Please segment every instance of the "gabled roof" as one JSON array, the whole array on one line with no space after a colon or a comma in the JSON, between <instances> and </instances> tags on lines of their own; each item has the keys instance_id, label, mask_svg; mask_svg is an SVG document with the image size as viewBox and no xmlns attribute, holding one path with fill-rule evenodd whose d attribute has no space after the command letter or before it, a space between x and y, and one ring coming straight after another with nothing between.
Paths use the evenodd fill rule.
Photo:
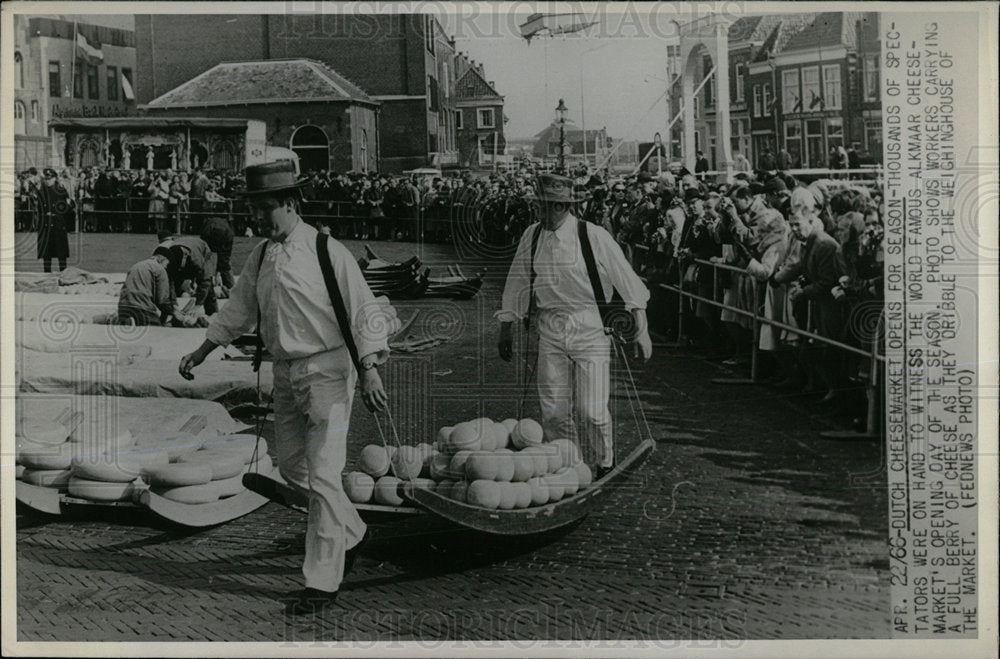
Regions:
<instances>
[{"instance_id":1,"label":"gabled roof","mask_svg":"<svg viewBox=\"0 0 1000 659\"><path fill-rule=\"evenodd\" d=\"M351 101L376 105L375 101L359 87L323 63L308 59L289 59L234 62L222 62L145 105L149 109L160 108L196 107L239 104L280 103L322 101Z\"/></svg>"},{"instance_id":2,"label":"gabled roof","mask_svg":"<svg viewBox=\"0 0 1000 659\"><path fill-rule=\"evenodd\" d=\"M740 18L729 27L728 37L731 42L762 42L770 36L781 22L782 17L775 15L763 15Z\"/></svg>"},{"instance_id":3,"label":"gabled roof","mask_svg":"<svg viewBox=\"0 0 1000 659\"><path fill-rule=\"evenodd\" d=\"M849 49L853 49L856 40L855 23L859 14L852 12L827 12L815 15L815 19L802 29L792 36L784 47L784 51L805 50L827 46L845 45Z\"/></svg>"},{"instance_id":4,"label":"gabled roof","mask_svg":"<svg viewBox=\"0 0 1000 659\"><path fill-rule=\"evenodd\" d=\"M490 97L503 98L491 84L477 71L475 67L470 67L461 77L456 83L455 92L456 99L463 99L485 97Z\"/></svg>"}]
</instances>

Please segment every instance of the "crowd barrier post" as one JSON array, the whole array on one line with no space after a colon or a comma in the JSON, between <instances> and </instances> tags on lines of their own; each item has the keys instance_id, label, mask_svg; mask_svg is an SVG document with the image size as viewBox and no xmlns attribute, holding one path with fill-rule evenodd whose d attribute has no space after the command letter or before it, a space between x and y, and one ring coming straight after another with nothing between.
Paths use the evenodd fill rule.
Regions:
<instances>
[{"instance_id":1,"label":"crowd barrier post","mask_svg":"<svg viewBox=\"0 0 1000 659\"><path fill-rule=\"evenodd\" d=\"M760 316L761 301L760 296L761 286L755 281L751 280L753 285L752 321L752 337L750 371L750 377L715 378L711 381L716 384L738 385L749 384L756 384L758 380L759 346L761 329ZM738 274L736 275L749 277L747 273ZM714 273L718 273L718 268L713 268Z\"/></svg>"},{"instance_id":2,"label":"crowd barrier post","mask_svg":"<svg viewBox=\"0 0 1000 659\"><path fill-rule=\"evenodd\" d=\"M880 413L881 407L878 395L880 374L879 368L878 349L884 321L884 311L879 315L875 333L872 339L871 355L869 371L865 389L867 404L866 422L864 431L842 430L820 431L820 436L826 439L841 440L879 440L882 436L882 419Z\"/></svg>"},{"instance_id":3,"label":"crowd barrier post","mask_svg":"<svg viewBox=\"0 0 1000 659\"><path fill-rule=\"evenodd\" d=\"M683 283L683 269L680 269L677 284L661 283L660 288L677 294L679 302L678 317L678 337L683 333L683 304L685 298L702 301L719 308L729 310L752 319L753 343L751 351L750 378L725 378L713 379L712 383L729 384L742 384L757 383L758 376L760 332L763 324L795 334L805 341L817 342L870 359L870 371L865 385L867 402L866 427L864 431L825 431L818 433L822 438L838 440L879 440L882 436L882 427L879 411L881 407L878 396L883 356L879 354L879 339L885 319L880 314L870 350L865 350L774 319L764 318L760 314L763 285L758 284L754 290L752 312L684 290ZM736 275L749 276L743 269L699 259L695 259L696 263L711 267L716 271L720 269L733 271ZM807 314L811 319L812 311L810 303Z\"/></svg>"}]
</instances>

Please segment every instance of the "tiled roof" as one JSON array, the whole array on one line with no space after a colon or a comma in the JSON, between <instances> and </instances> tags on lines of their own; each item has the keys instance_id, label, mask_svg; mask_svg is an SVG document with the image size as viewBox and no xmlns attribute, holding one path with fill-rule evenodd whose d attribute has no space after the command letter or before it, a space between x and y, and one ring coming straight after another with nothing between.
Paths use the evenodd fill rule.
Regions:
<instances>
[{"instance_id":1,"label":"tiled roof","mask_svg":"<svg viewBox=\"0 0 1000 659\"><path fill-rule=\"evenodd\" d=\"M855 45L855 23L858 17L854 12L827 12L815 15L815 19L789 39L783 50L787 51L798 50L805 50L827 46L845 45L851 50Z\"/></svg>"},{"instance_id":2,"label":"tiled roof","mask_svg":"<svg viewBox=\"0 0 1000 659\"><path fill-rule=\"evenodd\" d=\"M788 14L777 16L764 16L739 19L730 28L730 39L741 40L763 41L755 57L755 61L760 62L767 61L769 54L777 54L786 52L815 50L824 47L843 45L852 51L856 45L855 23L862 15L858 12L827 12L819 13Z\"/></svg>"},{"instance_id":3,"label":"tiled roof","mask_svg":"<svg viewBox=\"0 0 1000 659\"><path fill-rule=\"evenodd\" d=\"M279 103L313 101L339 101L350 100L372 104L377 103L359 87L323 63L306 59L234 62L221 63L149 103L150 108L184 107L252 103Z\"/></svg>"}]
</instances>

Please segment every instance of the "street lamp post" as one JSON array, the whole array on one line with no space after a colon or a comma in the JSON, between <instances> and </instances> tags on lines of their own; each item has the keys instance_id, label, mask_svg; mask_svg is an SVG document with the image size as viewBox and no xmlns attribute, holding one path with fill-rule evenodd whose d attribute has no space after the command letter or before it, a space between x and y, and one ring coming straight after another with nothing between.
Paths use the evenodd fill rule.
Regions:
<instances>
[{"instance_id":1,"label":"street lamp post","mask_svg":"<svg viewBox=\"0 0 1000 659\"><path fill-rule=\"evenodd\" d=\"M565 121L568 110L564 103L564 99L559 99L559 105L555 108L556 118L559 125L559 154L558 165L560 174L565 174Z\"/></svg>"}]
</instances>

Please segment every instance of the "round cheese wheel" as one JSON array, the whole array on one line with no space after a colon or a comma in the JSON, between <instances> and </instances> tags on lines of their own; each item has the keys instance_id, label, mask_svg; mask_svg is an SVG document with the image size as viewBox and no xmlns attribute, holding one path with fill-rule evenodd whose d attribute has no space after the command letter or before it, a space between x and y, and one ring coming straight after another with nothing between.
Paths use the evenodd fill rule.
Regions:
<instances>
[{"instance_id":1,"label":"round cheese wheel","mask_svg":"<svg viewBox=\"0 0 1000 659\"><path fill-rule=\"evenodd\" d=\"M140 449L136 449L126 454L131 458L138 462L141 467L145 469L165 465L170 462L169 456L167 452L158 450Z\"/></svg>"},{"instance_id":2,"label":"round cheese wheel","mask_svg":"<svg viewBox=\"0 0 1000 659\"><path fill-rule=\"evenodd\" d=\"M500 482L498 483L500 495L499 504L499 509L504 510L509 510L515 507L517 499L517 493L511 482Z\"/></svg>"},{"instance_id":3,"label":"round cheese wheel","mask_svg":"<svg viewBox=\"0 0 1000 659\"><path fill-rule=\"evenodd\" d=\"M526 508L532 505L532 489L527 482L515 482L510 484L515 494L515 508Z\"/></svg>"},{"instance_id":4,"label":"round cheese wheel","mask_svg":"<svg viewBox=\"0 0 1000 659\"><path fill-rule=\"evenodd\" d=\"M72 475L72 469L50 470L41 470L25 469L21 476L21 480L27 483L38 486L55 488L60 489L65 491Z\"/></svg>"},{"instance_id":5,"label":"round cheese wheel","mask_svg":"<svg viewBox=\"0 0 1000 659\"><path fill-rule=\"evenodd\" d=\"M218 500L220 495L220 488L216 482L212 482L202 484L159 489L153 490L165 498L182 503L191 504L202 504L211 503Z\"/></svg>"},{"instance_id":6,"label":"round cheese wheel","mask_svg":"<svg viewBox=\"0 0 1000 659\"><path fill-rule=\"evenodd\" d=\"M501 499L500 484L490 479L478 479L471 482L466 491L467 501L470 505L490 509L495 509L499 507Z\"/></svg>"},{"instance_id":7,"label":"round cheese wheel","mask_svg":"<svg viewBox=\"0 0 1000 659\"><path fill-rule=\"evenodd\" d=\"M71 467L73 455L78 451L73 444L68 442L60 445L22 451L20 457L20 463L31 469L44 470L52 470L67 469Z\"/></svg>"},{"instance_id":8,"label":"round cheese wheel","mask_svg":"<svg viewBox=\"0 0 1000 659\"><path fill-rule=\"evenodd\" d=\"M266 440L262 437L258 440L255 434L238 434L236 435L223 435L206 439L203 444L203 449L219 453L232 453L240 456L244 464L248 464L254 460L255 452L257 457L268 454L268 446Z\"/></svg>"},{"instance_id":9,"label":"round cheese wheel","mask_svg":"<svg viewBox=\"0 0 1000 659\"><path fill-rule=\"evenodd\" d=\"M423 466L423 455L420 448L413 446L400 446L392 461L393 466L398 477L405 480L410 480L419 476Z\"/></svg>"},{"instance_id":10,"label":"round cheese wheel","mask_svg":"<svg viewBox=\"0 0 1000 659\"><path fill-rule=\"evenodd\" d=\"M577 470L573 467L564 467L555 474L560 477L565 489L563 495L568 497L576 494L579 489L579 476Z\"/></svg>"},{"instance_id":11,"label":"round cheese wheel","mask_svg":"<svg viewBox=\"0 0 1000 659\"><path fill-rule=\"evenodd\" d=\"M214 480L210 483L217 488L219 498L233 496L242 493L246 489L242 483L242 473L230 478Z\"/></svg>"},{"instance_id":12,"label":"round cheese wheel","mask_svg":"<svg viewBox=\"0 0 1000 659\"><path fill-rule=\"evenodd\" d=\"M412 480L411 482L414 489L422 489L430 491L434 491L436 486L436 482L429 478L425 478L419 477Z\"/></svg>"},{"instance_id":13,"label":"round cheese wheel","mask_svg":"<svg viewBox=\"0 0 1000 659\"><path fill-rule=\"evenodd\" d=\"M68 428L63 424L53 421L33 420L24 421L17 429L15 435L16 439L24 439L32 443L48 445L58 445L67 441L70 434Z\"/></svg>"},{"instance_id":14,"label":"round cheese wheel","mask_svg":"<svg viewBox=\"0 0 1000 659\"><path fill-rule=\"evenodd\" d=\"M245 465L242 473L257 473L265 475L271 474L274 469L274 465L272 460L268 455L264 454L258 461Z\"/></svg>"},{"instance_id":15,"label":"round cheese wheel","mask_svg":"<svg viewBox=\"0 0 1000 659\"><path fill-rule=\"evenodd\" d=\"M461 480L463 481L458 481L450 488L449 493L450 498L461 503L467 503L467 492L469 484L467 481Z\"/></svg>"},{"instance_id":16,"label":"round cheese wheel","mask_svg":"<svg viewBox=\"0 0 1000 659\"><path fill-rule=\"evenodd\" d=\"M144 474L152 485L159 488L173 488L205 484L212 480L212 469L206 464L175 463L147 469Z\"/></svg>"},{"instance_id":17,"label":"round cheese wheel","mask_svg":"<svg viewBox=\"0 0 1000 659\"><path fill-rule=\"evenodd\" d=\"M514 472L511 480L517 482L525 482L535 475L534 461L533 456L522 451L513 454L514 468Z\"/></svg>"},{"instance_id":18,"label":"round cheese wheel","mask_svg":"<svg viewBox=\"0 0 1000 659\"><path fill-rule=\"evenodd\" d=\"M352 503L367 503L371 500L374 493L375 483L374 479L369 475L360 471L354 471L343 475L343 484L345 492Z\"/></svg>"},{"instance_id":19,"label":"round cheese wheel","mask_svg":"<svg viewBox=\"0 0 1000 659\"><path fill-rule=\"evenodd\" d=\"M402 505L403 501L398 492L400 481L398 478L389 475L380 477L375 483L374 488L374 498L376 503L395 506Z\"/></svg>"},{"instance_id":20,"label":"round cheese wheel","mask_svg":"<svg viewBox=\"0 0 1000 659\"><path fill-rule=\"evenodd\" d=\"M202 449L182 456L177 460L177 464L204 464L209 466L212 471L212 480L220 480L233 477L242 474L245 466L242 456L231 452L218 453L214 451Z\"/></svg>"},{"instance_id":21,"label":"round cheese wheel","mask_svg":"<svg viewBox=\"0 0 1000 659\"><path fill-rule=\"evenodd\" d=\"M531 506L541 506L547 504L549 501L549 492L541 477L536 476L527 481L531 491Z\"/></svg>"},{"instance_id":22,"label":"round cheese wheel","mask_svg":"<svg viewBox=\"0 0 1000 659\"><path fill-rule=\"evenodd\" d=\"M542 485L548 489L549 502L556 502L563 498L565 491L565 487L561 477L554 474L550 474L541 478Z\"/></svg>"},{"instance_id":23,"label":"round cheese wheel","mask_svg":"<svg viewBox=\"0 0 1000 659\"><path fill-rule=\"evenodd\" d=\"M512 480L514 476L516 468L512 452L508 449L503 448L496 451L496 455L498 459L498 472L495 480L501 482L508 482Z\"/></svg>"},{"instance_id":24,"label":"round cheese wheel","mask_svg":"<svg viewBox=\"0 0 1000 659\"><path fill-rule=\"evenodd\" d=\"M69 494L84 499L107 502L130 500L135 489L131 483L94 481L75 477L70 478L68 486Z\"/></svg>"},{"instance_id":25,"label":"round cheese wheel","mask_svg":"<svg viewBox=\"0 0 1000 659\"><path fill-rule=\"evenodd\" d=\"M438 453L431 459L428 471L430 478L438 481L448 479L448 473L451 461L451 455L444 453Z\"/></svg>"},{"instance_id":26,"label":"round cheese wheel","mask_svg":"<svg viewBox=\"0 0 1000 659\"><path fill-rule=\"evenodd\" d=\"M386 447L374 444L368 444L362 450L358 462L358 468L362 471L370 475L372 478L377 479L389 473L391 454Z\"/></svg>"},{"instance_id":27,"label":"round cheese wheel","mask_svg":"<svg viewBox=\"0 0 1000 659\"><path fill-rule=\"evenodd\" d=\"M179 434L165 437L149 439L149 438L139 437L135 446L142 448L153 448L167 452L171 462L176 461L182 456L195 451L201 448L203 444L203 440L195 436L188 434Z\"/></svg>"},{"instance_id":28,"label":"round cheese wheel","mask_svg":"<svg viewBox=\"0 0 1000 659\"><path fill-rule=\"evenodd\" d=\"M589 466L584 462L580 462L573 468L577 471L579 488L581 490L586 488L593 482L593 475Z\"/></svg>"},{"instance_id":29,"label":"round cheese wheel","mask_svg":"<svg viewBox=\"0 0 1000 659\"><path fill-rule=\"evenodd\" d=\"M121 455L117 456L79 456L74 458L72 464L72 472L74 476L89 480L109 482L131 482L141 475L142 467L138 461L128 456Z\"/></svg>"}]
</instances>

